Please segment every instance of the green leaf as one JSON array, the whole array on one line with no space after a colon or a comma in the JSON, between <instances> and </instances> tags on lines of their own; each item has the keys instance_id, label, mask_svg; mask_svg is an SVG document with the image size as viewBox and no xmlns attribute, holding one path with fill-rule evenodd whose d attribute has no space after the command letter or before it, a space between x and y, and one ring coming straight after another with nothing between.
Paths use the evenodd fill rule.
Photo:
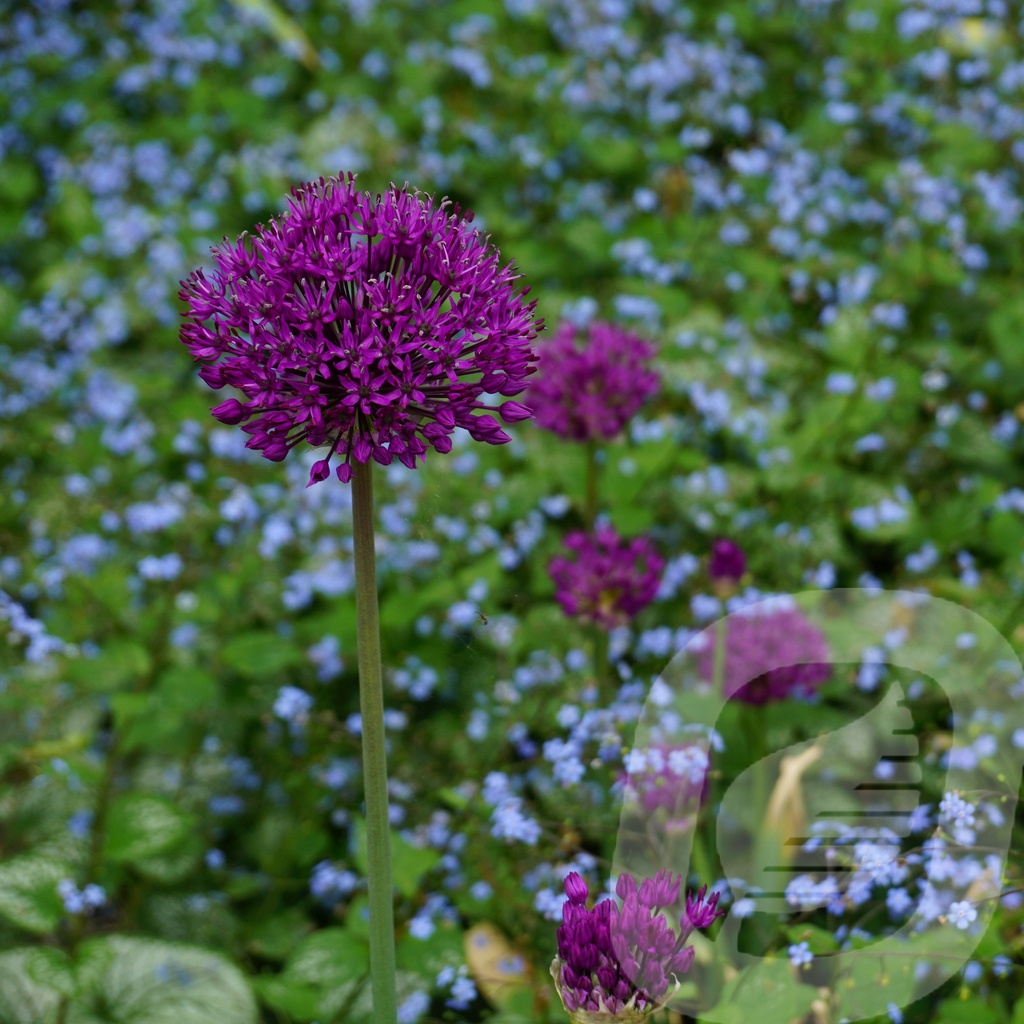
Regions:
<instances>
[{"instance_id":1,"label":"green leaf","mask_svg":"<svg viewBox=\"0 0 1024 1024\"><path fill-rule=\"evenodd\" d=\"M802 984L793 977L786 960L762 960L742 971L723 988L721 1001L709 1013L709 1018L728 1024L747 1024L751 1019L790 1020L800 1018L807 1012L816 996L816 989Z\"/></svg>"},{"instance_id":2,"label":"green leaf","mask_svg":"<svg viewBox=\"0 0 1024 1024\"><path fill-rule=\"evenodd\" d=\"M218 697L219 691L216 679L210 672L200 668L172 667L161 674L158 681L158 692L165 706L172 709L193 711L214 704Z\"/></svg>"},{"instance_id":3,"label":"green leaf","mask_svg":"<svg viewBox=\"0 0 1024 1024\"><path fill-rule=\"evenodd\" d=\"M238 871L231 874L224 886L225 891L233 900L240 901L265 893L267 886L267 879L259 873Z\"/></svg>"},{"instance_id":4,"label":"green leaf","mask_svg":"<svg viewBox=\"0 0 1024 1024\"><path fill-rule=\"evenodd\" d=\"M1001 1019L998 1011L979 998L962 999L958 998L952 998L944 1001L940 1007L935 1018L936 1024L996 1024ZM1014 1024L1018 1024L1017 1008L1015 1008Z\"/></svg>"},{"instance_id":5,"label":"green leaf","mask_svg":"<svg viewBox=\"0 0 1024 1024\"><path fill-rule=\"evenodd\" d=\"M452 787L445 787L437 791L436 797L454 810L459 811L464 810L469 804L469 798L462 792Z\"/></svg>"},{"instance_id":6,"label":"green leaf","mask_svg":"<svg viewBox=\"0 0 1024 1024\"><path fill-rule=\"evenodd\" d=\"M130 794L117 798L112 804L108 816L105 855L107 859L118 863L142 861L166 852L184 839L193 827L193 818L181 812L164 798L145 794Z\"/></svg>"},{"instance_id":7,"label":"green leaf","mask_svg":"<svg viewBox=\"0 0 1024 1024\"><path fill-rule=\"evenodd\" d=\"M227 643L220 653L225 665L244 677L263 677L273 675L300 662L301 654L297 647L289 641L269 632L252 632L237 636Z\"/></svg>"},{"instance_id":8,"label":"green leaf","mask_svg":"<svg viewBox=\"0 0 1024 1024\"><path fill-rule=\"evenodd\" d=\"M838 362L851 369L859 368L874 344L875 338L864 311L855 307L848 307L840 310L825 333L826 343L826 351Z\"/></svg>"},{"instance_id":9,"label":"green leaf","mask_svg":"<svg viewBox=\"0 0 1024 1024\"><path fill-rule=\"evenodd\" d=\"M27 161L9 159L0 164L0 196L6 204L19 205L25 203L32 197L39 187L39 178L32 164Z\"/></svg>"},{"instance_id":10,"label":"green leaf","mask_svg":"<svg viewBox=\"0 0 1024 1024\"><path fill-rule=\"evenodd\" d=\"M313 821L297 819L292 814L271 812L266 814L249 836L247 846L261 869L271 875L287 873L294 864L309 867L329 854L327 836Z\"/></svg>"},{"instance_id":11,"label":"green leaf","mask_svg":"<svg viewBox=\"0 0 1024 1024\"><path fill-rule=\"evenodd\" d=\"M68 990L71 979L70 967L64 954L55 949L30 948L11 950L0 955L0 1024L56 1024L62 994Z\"/></svg>"},{"instance_id":12,"label":"green leaf","mask_svg":"<svg viewBox=\"0 0 1024 1024\"><path fill-rule=\"evenodd\" d=\"M146 647L135 641L124 640L107 643L95 658L74 660L70 663L68 671L71 678L88 689L98 692L110 692L139 683L151 669L151 657Z\"/></svg>"},{"instance_id":13,"label":"green leaf","mask_svg":"<svg viewBox=\"0 0 1024 1024\"><path fill-rule=\"evenodd\" d=\"M258 21L264 24L286 53L297 53L303 64L312 70L320 66L316 51L299 24L284 10L271 0L231 0L235 6L255 16Z\"/></svg>"},{"instance_id":14,"label":"green leaf","mask_svg":"<svg viewBox=\"0 0 1024 1024\"><path fill-rule=\"evenodd\" d=\"M296 907L256 922L248 938L247 947L249 951L263 959L283 961L294 951L308 934L311 926L308 918L302 910Z\"/></svg>"},{"instance_id":15,"label":"green leaf","mask_svg":"<svg viewBox=\"0 0 1024 1024\"><path fill-rule=\"evenodd\" d=\"M127 753L137 750L145 750L151 754L162 752L175 755L183 746L182 732L190 716L185 709L169 709L156 693L142 694L117 694L112 702L122 730L122 750ZM117 699L127 698L140 703L137 708Z\"/></svg>"},{"instance_id":16,"label":"green leaf","mask_svg":"<svg viewBox=\"0 0 1024 1024\"><path fill-rule=\"evenodd\" d=\"M198 947L143 938L112 935L86 942L80 950L79 993L69 1009L67 1024L93 1024L96 1019L128 1024L257 1024L257 1009L254 997L242 972L220 955Z\"/></svg>"},{"instance_id":17,"label":"green leaf","mask_svg":"<svg viewBox=\"0 0 1024 1024\"><path fill-rule=\"evenodd\" d=\"M398 943L396 949L396 961L399 968L416 972L422 977L432 981L445 966L459 967L465 961L464 938L461 928L451 922L439 922L433 933L427 939L419 939L407 933Z\"/></svg>"},{"instance_id":18,"label":"green leaf","mask_svg":"<svg viewBox=\"0 0 1024 1024\"><path fill-rule=\"evenodd\" d=\"M969 125L952 122L935 124L932 131L933 137L943 162L957 169L972 170L989 167L1000 160L998 147Z\"/></svg>"},{"instance_id":19,"label":"green leaf","mask_svg":"<svg viewBox=\"0 0 1024 1024\"><path fill-rule=\"evenodd\" d=\"M987 326L997 353L1009 371L1024 369L1024 348L1021 344L1021 340L1024 336L1024 303L1018 300L1006 302L994 310L988 319Z\"/></svg>"},{"instance_id":20,"label":"green leaf","mask_svg":"<svg viewBox=\"0 0 1024 1024\"><path fill-rule=\"evenodd\" d=\"M369 969L369 956L367 944L343 928L328 928L319 931L303 940L287 963L284 976L288 981L322 988L330 988L364 977Z\"/></svg>"},{"instance_id":21,"label":"green leaf","mask_svg":"<svg viewBox=\"0 0 1024 1024\"><path fill-rule=\"evenodd\" d=\"M197 866L202 856L205 846L201 836L189 830L182 840L157 855L135 859L133 863L141 875L166 885L174 884L184 880Z\"/></svg>"},{"instance_id":22,"label":"green leaf","mask_svg":"<svg viewBox=\"0 0 1024 1024\"><path fill-rule=\"evenodd\" d=\"M1018 999L1014 1005L1013 1011L1012 1024L1024 1024L1024 998Z\"/></svg>"},{"instance_id":23,"label":"green leaf","mask_svg":"<svg viewBox=\"0 0 1024 1024\"><path fill-rule=\"evenodd\" d=\"M269 986L262 991L269 1002L280 1001L287 1012L304 1019L332 1019L338 1016L344 1006L357 994L369 972L369 955L367 942L346 930L339 928L327 928L307 937L299 946L278 978L279 986ZM315 1009L315 1014L308 1013L311 1006Z\"/></svg>"},{"instance_id":24,"label":"green leaf","mask_svg":"<svg viewBox=\"0 0 1024 1024\"><path fill-rule=\"evenodd\" d=\"M391 851L393 884L404 897L411 898L417 894L420 879L437 864L440 858L438 852L430 848L419 848L409 843L393 830L391 834ZM367 870L366 835L365 821L359 818L353 820L353 856L358 867L365 874Z\"/></svg>"},{"instance_id":25,"label":"green leaf","mask_svg":"<svg viewBox=\"0 0 1024 1024\"><path fill-rule=\"evenodd\" d=\"M345 1014L343 1018L345 1024L373 1024L372 995L370 984L364 984L361 989L348 991L343 990L344 996L340 996L329 1001L325 999L322 1004L322 1009L329 1009L331 1015L324 1011L323 1016L328 1018L337 1017L344 1008ZM411 995L424 989L422 979L414 973L397 970L395 977L396 1000L399 1006Z\"/></svg>"},{"instance_id":26,"label":"green leaf","mask_svg":"<svg viewBox=\"0 0 1024 1024\"><path fill-rule=\"evenodd\" d=\"M127 728L148 710L152 710L151 696L147 693L127 692L114 693L110 700L115 719L115 724L118 730L123 732Z\"/></svg>"},{"instance_id":27,"label":"green leaf","mask_svg":"<svg viewBox=\"0 0 1024 1024\"><path fill-rule=\"evenodd\" d=\"M32 980L47 988L69 996L73 994L75 986L73 966L68 954L62 950L50 947L40 946L27 951L25 970Z\"/></svg>"},{"instance_id":28,"label":"green leaf","mask_svg":"<svg viewBox=\"0 0 1024 1024\"><path fill-rule=\"evenodd\" d=\"M318 990L302 985L291 984L278 977L269 976L253 979L254 988L262 1001L272 1009L285 1014L294 1021L310 1022L320 1017L320 1004L321 996Z\"/></svg>"},{"instance_id":29,"label":"green leaf","mask_svg":"<svg viewBox=\"0 0 1024 1024\"><path fill-rule=\"evenodd\" d=\"M642 160L642 150L637 139L632 136L609 137L606 133L588 135L578 140L579 145L597 170L608 176L625 175L635 170Z\"/></svg>"},{"instance_id":30,"label":"green leaf","mask_svg":"<svg viewBox=\"0 0 1024 1024\"><path fill-rule=\"evenodd\" d=\"M73 871L67 864L47 857L28 854L11 859L0 865L0 916L24 930L42 935L54 932L63 912L63 904L56 888L61 879L72 877Z\"/></svg>"},{"instance_id":31,"label":"green leaf","mask_svg":"<svg viewBox=\"0 0 1024 1024\"><path fill-rule=\"evenodd\" d=\"M795 925L786 929L786 934L790 943L796 944L807 941L810 952L816 955L832 952L838 950L839 946L838 942L832 933L822 928L811 925Z\"/></svg>"}]
</instances>

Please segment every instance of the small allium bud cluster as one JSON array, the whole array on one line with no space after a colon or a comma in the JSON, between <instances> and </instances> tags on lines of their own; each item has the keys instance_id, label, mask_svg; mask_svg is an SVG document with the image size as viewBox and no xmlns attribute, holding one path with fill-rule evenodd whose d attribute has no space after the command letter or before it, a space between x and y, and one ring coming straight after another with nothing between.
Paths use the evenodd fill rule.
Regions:
<instances>
[{"instance_id":1,"label":"small allium bud cluster","mask_svg":"<svg viewBox=\"0 0 1024 1024\"><path fill-rule=\"evenodd\" d=\"M708 567L708 574L712 581L716 582L720 581L737 582L741 580L746 570L746 556L742 549L734 542L725 538L719 538L713 542Z\"/></svg>"},{"instance_id":2,"label":"small allium bud cluster","mask_svg":"<svg viewBox=\"0 0 1024 1024\"><path fill-rule=\"evenodd\" d=\"M673 979L689 970L694 958L694 948L686 944L694 930L707 927L724 912L717 910L718 892L705 900L707 886L695 894L688 894L676 929L670 923L664 911L677 905L680 894L681 877L664 870L638 884L628 872L619 877L615 890L622 903L621 908L609 898L587 909L588 886L575 871L565 879L566 902L563 906L563 922L557 933L558 953L551 968L564 1007L575 1021L602 1020L637 1021L665 1004Z\"/></svg>"}]
</instances>

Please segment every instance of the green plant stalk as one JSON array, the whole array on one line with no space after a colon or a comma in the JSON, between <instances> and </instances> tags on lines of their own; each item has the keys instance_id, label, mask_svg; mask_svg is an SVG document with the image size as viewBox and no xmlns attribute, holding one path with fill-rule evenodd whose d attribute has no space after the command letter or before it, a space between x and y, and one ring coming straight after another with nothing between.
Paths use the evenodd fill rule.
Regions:
<instances>
[{"instance_id":1,"label":"green plant stalk","mask_svg":"<svg viewBox=\"0 0 1024 1024\"><path fill-rule=\"evenodd\" d=\"M691 853L693 872L697 877L698 887L705 884L711 887L718 875L713 868L709 849L701 830L701 823L698 818L694 823L691 841ZM684 878L684 888L688 880Z\"/></svg>"},{"instance_id":2,"label":"green plant stalk","mask_svg":"<svg viewBox=\"0 0 1024 1024\"><path fill-rule=\"evenodd\" d=\"M717 875L713 865L717 860L713 861L709 845L701 828L702 823L699 816L694 825L692 855L699 884L712 885ZM722 618L717 624L715 632L715 645L713 654L712 675L713 693L724 696L724 675L727 638L726 619Z\"/></svg>"},{"instance_id":3,"label":"green plant stalk","mask_svg":"<svg viewBox=\"0 0 1024 1024\"><path fill-rule=\"evenodd\" d=\"M726 619L723 618L717 622L715 632L715 645L713 657L712 677L713 692L725 699L724 686L724 671L727 640Z\"/></svg>"},{"instance_id":4,"label":"green plant stalk","mask_svg":"<svg viewBox=\"0 0 1024 1024\"><path fill-rule=\"evenodd\" d=\"M607 631L602 625L596 623L592 625L594 671L599 698L603 702L610 701L614 695L614 687L611 676L611 670L609 660L609 635Z\"/></svg>"},{"instance_id":5,"label":"green plant stalk","mask_svg":"<svg viewBox=\"0 0 1024 1024\"><path fill-rule=\"evenodd\" d=\"M744 704L741 708L741 716L751 758L751 770L753 774L753 804L760 819L754 842L758 862L762 867L768 864L777 864L779 855L778 836L767 830L766 811L772 788L768 765L764 762L769 753L766 747L761 707L754 705Z\"/></svg>"},{"instance_id":6,"label":"green plant stalk","mask_svg":"<svg viewBox=\"0 0 1024 1024\"><path fill-rule=\"evenodd\" d=\"M597 458L597 447L595 441L591 439L586 441L586 468L585 475L586 481L585 504L584 511L585 529L589 531L593 529L598 510L598 490L600 469Z\"/></svg>"},{"instance_id":7,"label":"green plant stalk","mask_svg":"<svg viewBox=\"0 0 1024 1024\"><path fill-rule=\"evenodd\" d=\"M374 1024L396 1024L395 957L392 880L383 697L375 555L372 467L353 460L352 492L360 701L366 822L371 982Z\"/></svg>"}]
</instances>

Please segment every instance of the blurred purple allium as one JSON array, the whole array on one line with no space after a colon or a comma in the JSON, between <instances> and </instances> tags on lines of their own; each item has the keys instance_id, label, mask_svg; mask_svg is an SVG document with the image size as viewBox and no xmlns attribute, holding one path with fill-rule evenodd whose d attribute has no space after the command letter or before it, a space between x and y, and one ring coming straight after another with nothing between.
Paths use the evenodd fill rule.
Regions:
<instances>
[{"instance_id":1,"label":"blurred purple allium","mask_svg":"<svg viewBox=\"0 0 1024 1024\"><path fill-rule=\"evenodd\" d=\"M568 440L585 441L609 439L618 434L637 411L658 389L659 378L647 365L656 352L653 345L613 325L593 321L589 326L585 345L578 347L576 325L563 322L553 340L539 347L538 375L531 383L528 398L539 425Z\"/></svg>"},{"instance_id":2,"label":"blurred purple allium","mask_svg":"<svg viewBox=\"0 0 1024 1024\"><path fill-rule=\"evenodd\" d=\"M671 831L684 830L692 825L705 791L709 762L707 750L699 743L669 745L663 743L644 749L634 749L626 760L625 799L649 818L663 812L666 828Z\"/></svg>"},{"instance_id":3,"label":"blurred purple allium","mask_svg":"<svg viewBox=\"0 0 1024 1024\"><path fill-rule=\"evenodd\" d=\"M556 588L556 597L567 615L582 618L609 629L625 624L654 600L665 563L649 539L642 537L629 540L620 537L612 527L603 524L589 534L575 530L565 538L564 545L573 554L552 559L548 568Z\"/></svg>"},{"instance_id":4,"label":"blurred purple allium","mask_svg":"<svg viewBox=\"0 0 1024 1024\"><path fill-rule=\"evenodd\" d=\"M220 422L240 425L251 436L245 445L278 462L300 443L330 447L327 457L312 465L310 485L329 476L331 457L338 456L337 476L344 482L351 478L351 461L389 463L395 458L410 468L430 449L447 453L455 427L463 427L477 440L499 444L509 440L491 411L511 423L531 416L531 410L517 402L486 404L486 396L516 396L524 390L535 356L530 344L542 326L512 264L502 266L498 250L468 225L473 217L444 199L436 205L428 195L393 186L383 196L357 191L353 174L294 187L284 215L213 250L216 267L209 279L200 268L182 283L181 297L188 305L180 338L203 367L199 376L214 389L230 385L243 392L211 410Z\"/></svg>"},{"instance_id":5,"label":"blurred purple allium","mask_svg":"<svg viewBox=\"0 0 1024 1024\"><path fill-rule=\"evenodd\" d=\"M738 582L744 575L746 568L746 557L742 549L734 542L725 538L719 538L713 542L708 567L709 576L714 581L723 580Z\"/></svg>"},{"instance_id":6,"label":"blurred purple allium","mask_svg":"<svg viewBox=\"0 0 1024 1024\"><path fill-rule=\"evenodd\" d=\"M791 599L780 597L757 602L732 614L708 628L697 640L696 658L698 670L704 679L713 681L715 647L719 629L725 626L725 653L723 665L723 685L725 697L756 705L793 696L808 696L831 675L828 647L823 633L807 619Z\"/></svg>"},{"instance_id":7,"label":"blurred purple allium","mask_svg":"<svg viewBox=\"0 0 1024 1024\"><path fill-rule=\"evenodd\" d=\"M611 898L599 902L591 909L586 908L587 886L574 872L565 879L566 902L563 906L563 922L557 933L558 954L550 967L563 1005L574 1021L584 1022L600 1020L639 1021L663 1005L672 995L670 985L691 968L695 950L686 944L695 929L707 927L724 912L717 909L718 892L706 899L707 886L687 895L677 928L671 925L666 914L679 902L681 877L662 870L639 884L628 872L617 879L616 893L622 901L621 909ZM608 1013L611 1017L590 1016Z\"/></svg>"}]
</instances>

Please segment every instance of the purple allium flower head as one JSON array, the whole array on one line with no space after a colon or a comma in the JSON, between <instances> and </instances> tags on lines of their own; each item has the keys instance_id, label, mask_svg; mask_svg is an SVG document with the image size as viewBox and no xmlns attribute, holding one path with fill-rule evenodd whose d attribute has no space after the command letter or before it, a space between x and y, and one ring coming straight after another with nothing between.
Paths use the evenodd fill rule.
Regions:
<instances>
[{"instance_id":1,"label":"purple allium flower head","mask_svg":"<svg viewBox=\"0 0 1024 1024\"><path fill-rule=\"evenodd\" d=\"M609 439L618 434L648 398L658 390L659 378L647 365L655 353L653 345L613 325L593 321L588 329L586 344L581 349L577 343L577 326L563 322L552 341L540 347L537 376L531 384L528 397L539 425L568 440L583 441Z\"/></svg>"},{"instance_id":2,"label":"purple allium flower head","mask_svg":"<svg viewBox=\"0 0 1024 1024\"><path fill-rule=\"evenodd\" d=\"M611 526L598 526L593 533L572 532L565 539L564 544L572 555L553 558L548 569L556 587L556 597L567 615L586 619L609 629L625 624L653 601L656 595L664 562L649 539L641 537L630 540L621 538Z\"/></svg>"},{"instance_id":3,"label":"purple allium flower head","mask_svg":"<svg viewBox=\"0 0 1024 1024\"><path fill-rule=\"evenodd\" d=\"M697 668L704 679L713 680L715 646L719 628L725 627L725 653L723 667L723 696L756 705L793 696L807 696L831 675L828 647L824 636L790 600L779 599L759 602L736 612L708 628L696 653Z\"/></svg>"},{"instance_id":4,"label":"purple allium flower head","mask_svg":"<svg viewBox=\"0 0 1024 1024\"><path fill-rule=\"evenodd\" d=\"M671 981L687 971L693 963L694 949L686 944L694 929L707 927L724 912L717 909L718 893L705 900L707 886L695 894L689 893L677 927L671 925L666 914L680 900L681 876L664 871L640 882L627 872L618 878L615 891L622 902L621 908L610 898L586 909L586 887L577 875L569 874L564 885L569 900L563 905L563 922L557 933L558 954L550 968L565 1010L577 1021L600 1020L639 1021L668 1001Z\"/></svg>"},{"instance_id":5,"label":"purple allium flower head","mask_svg":"<svg viewBox=\"0 0 1024 1024\"><path fill-rule=\"evenodd\" d=\"M199 269L182 283L181 297L188 305L180 338L203 366L200 375L211 387L235 386L243 396L224 401L211 411L220 422L240 425L251 436L245 445L278 462L303 441L330 451L311 468L310 485L329 476L331 457L338 456L337 476L344 482L351 478L351 461L389 463L395 458L412 468L428 449L449 452L455 427L464 427L474 439L496 444L509 440L491 411L509 423L529 417L532 411L516 401L486 405L485 395L516 396L524 390L535 356L530 344L542 327L512 265L501 266L499 251L468 225L472 217L444 200L437 204L417 191L393 186L383 196L357 191L353 174L294 187L285 215L213 250L217 268L209 278Z\"/></svg>"},{"instance_id":6,"label":"purple allium flower head","mask_svg":"<svg viewBox=\"0 0 1024 1024\"><path fill-rule=\"evenodd\" d=\"M719 538L713 542L708 567L709 576L713 581L724 580L735 582L739 581L743 576L746 568L746 558L742 549L734 542L725 538Z\"/></svg>"}]
</instances>

